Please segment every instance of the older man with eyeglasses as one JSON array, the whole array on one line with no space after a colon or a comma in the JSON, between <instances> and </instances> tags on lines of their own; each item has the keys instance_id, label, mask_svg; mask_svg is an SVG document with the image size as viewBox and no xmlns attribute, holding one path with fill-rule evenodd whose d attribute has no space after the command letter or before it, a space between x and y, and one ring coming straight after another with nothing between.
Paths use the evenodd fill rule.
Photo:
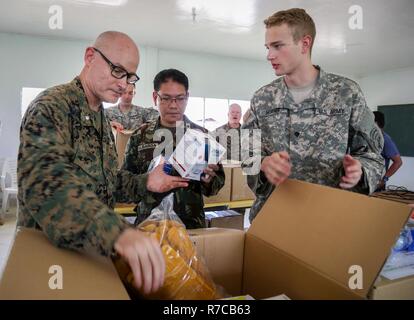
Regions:
<instances>
[{"instance_id":1,"label":"older man with eyeglasses","mask_svg":"<svg viewBox=\"0 0 414 320\"><path fill-rule=\"evenodd\" d=\"M115 202L115 189L117 182L117 156L113 137L110 126L103 112L102 102L116 102L129 85L139 80L136 72L139 61L139 51L133 40L123 33L109 31L102 34L97 38L93 46L86 49L84 56L84 66L80 74L72 82L47 89L38 96L29 106L23 119L20 134L20 145L18 159L18 178L19 186L18 195L20 207L18 226L41 229L55 246L78 250L91 250L105 256L119 255L128 262L133 272L136 286L146 293L154 292L163 284L165 264L158 242L135 229L113 210ZM186 179L166 175L161 168L148 175L135 176L128 172L120 173L120 178L125 184L120 186L131 198L144 196L148 192L165 192L178 187L188 186Z\"/></svg>"},{"instance_id":2,"label":"older man with eyeglasses","mask_svg":"<svg viewBox=\"0 0 414 320\"><path fill-rule=\"evenodd\" d=\"M134 175L145 174L153 158L158 155L169 156L188 128L206 132L207 130L190 121L184 114L188 99L188 77L180 71L175 69L168 69L160 72L155 76L153 98L155 105L159 108L160 117L145 124L132 135L126 152L125 161L121 172L127 171ZM203 197L217 194L224 184L224 172L222 166L210 164L204 171L205 175L201 177L201 181L190 180L187 187L179 187L172 190L174 194L174 210L181 219L187 228L192 229L205 227L205 219ZM167 194L167 192L149 192L138 201L136 225L148 216L152 209L156 207ZM179 175L174 169L170 176L179 179ZM124 185L123 181L119 178L118 183Z\"/></svg>"}]
</instances>

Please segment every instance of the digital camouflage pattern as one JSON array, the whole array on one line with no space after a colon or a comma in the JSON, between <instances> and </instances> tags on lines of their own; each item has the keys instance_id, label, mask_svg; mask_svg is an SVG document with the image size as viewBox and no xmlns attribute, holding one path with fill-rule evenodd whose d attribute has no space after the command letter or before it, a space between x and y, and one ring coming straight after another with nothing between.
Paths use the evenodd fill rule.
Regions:
<instances>
[{"instance_id":1,"label":"digital camouflage pattern","mask_svg":"<svg viewBox=\"0 0 414 320\"><path fill-rule=\"evenodd\" d=\"M119 215L112 210L115 203L114 195L117 170L117 155L111 129L102 109L96 113L89 108L80 79L76 77L72 82L45 90L30 104L22 121L20 132L20 144L18 158L18 191L19 209L18 226L41 229L56 246L80 250L92 250L103 255L111 255L113 246L119 234L130 225Z\"/></svg>"},{"instance_id":2,"label":"digital camouflage pattern","mask_svg":"<svg viewBox=\"0 0 414 320\"><path fill-rule=\"evenodd\" d=\"M105 109L105 115L109 121L115 121L119 123L123 126L125 130L135 130L139 128L142 124L153 119L156 119L159 115L158 111L153 108L146 108L134 105L131 105L130 111L124 114L120 109L119 105L118 105Z\"/></svg>"},{"instance_id":3,"label":"digital camouflage pattern","mask_svg":"<svg viewBox=\"0 0 414 320\"><path fill-rule=\"evenodd\" d=\"M179 141L176 141L176 132L175 128L162 128L159 118L146 123L132 135L129 141L127 149L124 163L122 168L123 172L128 171L135 175L147 175L148 168L154 156L154 151L157 148L163 156L168 157ZM199 181L190 180L188 188L174 188L174 210L188 229L205 228L205 220L203 195L208 196L215 195L223 187L225 178L224 171L221 165L217 172L217 176L213 178L208 187ZM122 198L127 201L138 203L137 210L137 219L136 224L148 217L152 209L159 205L161 201L168 193L157 193L147 192L147 194L137 201L124 196ZM195 124L184 116L184 121L178 123L184 133L187 128L200 130L207 133L207 130ZM172 144L165 138L160 137L172 136L174 140ZM117 181L122 185L128 184L121 179ZM163 146L171 145L165 151ZM179 176L175 169L172 174Z\"/></svg>"},{"instance_id":4,"label":"digital camouflage pattern","mask_svg":"<svg viewBox=\"0 0 414 320\"><path fill-rule=\"evenodd\" d=\"M319 77L310 97L296 105L282 77L259 89L254 95L251 101L251 114L242 128L247 129L261 129L261 142L252 151L254 156L249 159L247 154L242 153L243 167L249 168L254 161L259 161L274 152L287 151L290 156L292 170L290 178L333 187L339 187L340 178L343 174L343 167L342 160L347 153L361 162L363 173L360 183L351 190L366 194L374 192L377 185L383 175L384 167L384 160L381 155L383 144L383 138L380 129L374 124L374 115L367 105L360 87L352 80L320 70ZM250 221L254 218L274 188L267 180L263 172L248 176L248 184L257 196L250 213ZM248 144L247 137L243 136L242 141L243 150Z\"/></svg>"},{"instance_id":5,"label":"digital camouflage pattern","mask_svg":"<svg viewBox=\"0 0 414 320\"><path fill-rule=\"evenodd\" d=\"M241 156L241 125L237 128L231 128L227 122L226 124L215 129L213 134L216 138L216 140L220 143L226 148L226 152L223 159L240 161L241 159L240 154Z\"/></svg>"}]
</instances>

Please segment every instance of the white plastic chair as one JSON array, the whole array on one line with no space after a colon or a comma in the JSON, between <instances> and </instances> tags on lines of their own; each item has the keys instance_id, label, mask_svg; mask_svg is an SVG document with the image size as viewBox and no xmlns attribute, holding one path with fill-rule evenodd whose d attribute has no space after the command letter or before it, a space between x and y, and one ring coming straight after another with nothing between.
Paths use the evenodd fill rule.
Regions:
<instances>
[{"instance_id":1,"label":"white plastic chair","mask_svg":"<svg viewBox=\"0 0 414 320\"><path fill-rule=\"evenodd\" d=\"M17 159L7 158L4 162L2 171L1 176L1 180L0 184L3 195L2 196L2 211L3 215L8 211L9 207L9 200L11 196L17 197L18 186L17 179ZM17 211L18 213L18 208Z\"/></svg>"}]
</instances>

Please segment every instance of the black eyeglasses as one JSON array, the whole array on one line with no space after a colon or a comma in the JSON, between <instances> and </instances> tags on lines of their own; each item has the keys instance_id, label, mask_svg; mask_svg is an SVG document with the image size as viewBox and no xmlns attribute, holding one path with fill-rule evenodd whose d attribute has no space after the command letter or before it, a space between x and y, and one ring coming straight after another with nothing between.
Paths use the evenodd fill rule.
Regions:
<instances>
[{"instance_id":1,"label":"black eyeglasses","mask_svg":"<svg viewBox=\"0 0 414 320\"><path fill-rule=\"evenodd\" d=\"M188 96L186 95L180 95L175 97L167 96L161 96L160 94L156 93L156 94L159 98L161 103L169 106L174 100L177 104L178 105L183 105L188 98Z\"/></svg>"},{"instance_id":2,"label":"black eyeglasses","mask_svg":"<svg viewBox=\"0 0 414 320\"><path fill-rule=\"evenodd\" d=\"M127 83L131 84L135 84L140 78L134 73L129 73L123 68L112 63L101 51L96 48L92 48L101 55L103 59L107 62L111 69L111 72L112 76L118 79L123 79L121 78L127 77Z\"/></svg>"}]
</instances>

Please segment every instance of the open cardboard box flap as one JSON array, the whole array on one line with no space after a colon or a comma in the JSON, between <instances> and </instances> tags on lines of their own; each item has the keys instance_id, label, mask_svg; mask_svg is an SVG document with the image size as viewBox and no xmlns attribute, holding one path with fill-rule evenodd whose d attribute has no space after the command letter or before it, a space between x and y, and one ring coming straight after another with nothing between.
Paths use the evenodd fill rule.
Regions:
<instances>
[{"instance_id":1,"label":"open cardboard box flap","mask_svg":"<svg viewBox=\"0 0 414 320\"><path fill-rule=\"evenodd\" d=\"M43 233L35 229L20 228L17 232L7 264L0 282L0 300L29 299L76 300L80 299L125 300L130 298L119 278L114 266L109 259L99 256L92 256L69 250L60 249L52 245ZM61 267L60 271L53 266ZM61 281L56 279L61 275Z\"/></svg>"},{"instance_id":2,"label":"open cardboard box flap","mask_svg":"<svg viewBox=\"0 0 414 320\"><path fill-rule=\"evenodd\" d=\"M245 244L243 280L243 291L257 298L283 293L294 299L333 299L366 298L374 282L382 268L402 228L409 217L410 209L404 204L378 199L355 193L294 180L288 180L273 192L259 213L246 235ZM363 285L362 289L350 289L349 285L350 279L361 266ZM277 292L271 291L277 287Z\"/></svg>"}]
</instances>

